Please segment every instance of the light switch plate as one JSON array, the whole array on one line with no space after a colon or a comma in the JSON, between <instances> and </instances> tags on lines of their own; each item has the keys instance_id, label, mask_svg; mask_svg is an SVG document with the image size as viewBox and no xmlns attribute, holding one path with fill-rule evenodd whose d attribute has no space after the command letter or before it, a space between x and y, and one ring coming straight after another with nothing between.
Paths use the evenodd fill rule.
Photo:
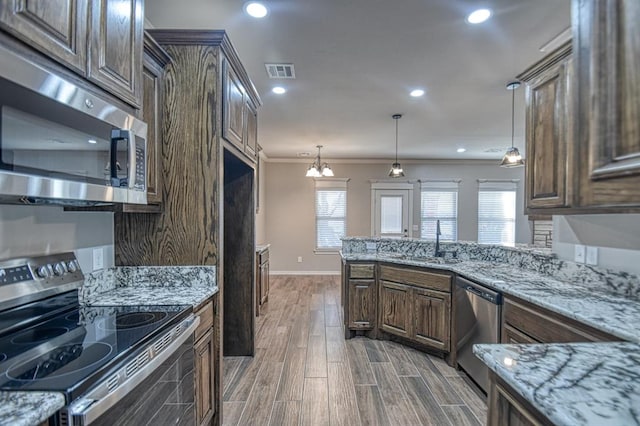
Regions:
<instances>
[{"instance_id":1,"label":"light switch plate","mask_svg":"<svg viewBox=\"0 0 640 426\"><path fill-rule=\"evenodd\" d=\"M586 251L586 264L589 265L597 265L598 263L598 247L593 247L587 246Z\"/></svg>"},{"instance_id":2,"label":"light switch plate","mask_svg":"<svg viewBox=\"0 0 640 426\"><path fill-rule=\"evenodd\" d=\"M584 264L585 262L586 249L584 245L576 245L575 247L574 258L575 262Z\"/></svg>"},{"instance_id":3,"label":"light switch plate","mask_svg":"<svg viewBox=\"0 0 640 426\"><path fill-rule=\"evenodd\" d=\"M105 268L104 267L104 251L102 247L98 248L94 248L93 251L93 271L97 270Z\"/></svg>"},{"instance_id":4,"label":"light switch plate","mask_svg":"<svg viewBox=\"0 0 640 426\"><path fill-rule=\"evenodd\" d=\"M302 256L298 256L297 261L298 263L302 263L303 261L303 260Z\"/></svg>"}]
</instances>

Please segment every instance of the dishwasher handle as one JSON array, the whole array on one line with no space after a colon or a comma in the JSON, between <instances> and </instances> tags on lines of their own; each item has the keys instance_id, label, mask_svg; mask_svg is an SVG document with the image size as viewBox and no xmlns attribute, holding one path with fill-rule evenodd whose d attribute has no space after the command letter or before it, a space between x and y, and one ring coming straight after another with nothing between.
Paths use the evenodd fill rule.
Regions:
<instances>
[{"instance_id":1,"label":"dishwasher handle","mask_svg":"<svg viewBox=\"0 0 640 426\"><path fill-rule=\"evenodd\" d=\"M494 304L498 305L502 305L502 294L496 291L470 281L460 277L458 277L456 281L457 281L457 286L461 289L469 292L477 296Z\"/></svg>"}]
</instances>

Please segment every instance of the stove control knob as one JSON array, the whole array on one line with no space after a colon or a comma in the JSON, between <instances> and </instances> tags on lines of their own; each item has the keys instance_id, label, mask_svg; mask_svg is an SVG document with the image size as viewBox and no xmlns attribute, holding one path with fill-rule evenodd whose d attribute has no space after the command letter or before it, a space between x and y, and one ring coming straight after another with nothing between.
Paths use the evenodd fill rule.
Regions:
<instances>
[{"instance_id":1,"label":"stove control knob","mask_svg":"<svg viewBox=\"0 0 640 426\"><path fill-rule=\"evenodd\" d=\"M58 276L62 276L65 272L65 267L64 263L60 262L54 265L53 268L54 275Z\"/></svg>"},{"instance_id":2,"label":"stove control knob","mask_svg":"<svg viewBox=\"0 0 640 426\"><path fill-rule=\"evenodd\" d=\"M47 278L49 275L49 271L46 264L41 266L39 266L36 271L36 275L40 278Z\"/></svg>"},{"instance_id":3,"label":"stove control knob","mask_svg":"<svg viewBox=\"0 0 640 426\"><path fill-rule=\"evenodd\" d=\"M74 260L67 262L67 270L71 273L73 273L77 271L78 269L77 264Z\"/></svg>"}]
</instances>

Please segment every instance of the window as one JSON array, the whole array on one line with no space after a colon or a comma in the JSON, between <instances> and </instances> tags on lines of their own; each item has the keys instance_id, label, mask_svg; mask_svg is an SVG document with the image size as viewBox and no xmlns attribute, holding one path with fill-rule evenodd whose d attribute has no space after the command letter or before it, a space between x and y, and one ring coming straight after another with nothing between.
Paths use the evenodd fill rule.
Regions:
<instances>
[{"instance_id":1,"label":"window","mask_svg":"<svg viewBox=\"0 0 640 426\"><path fill-rule=\"evenodd\" d=\"M517 182L510 182L480 181L478 196L478 243L490 244L515 245L515 226L516 194Z\"/></svg>"},{"instance_id":2,"label":"window","mask_svg":"<svg viewBox=\"0 0 640 426\"><path fill-rule=\"evenodd\" d=\"M337 250L341 248L342 244L341 238L346 235L346 194L347 179L331 179L321 178L316 181L316 248L320 250Z\"/></svg>"},{"instance_id":3,"label":"window","mask_svg":"<svg viewBox=\"0 0 640 426\"><path fill-rule=\"evenodd\" d=\"M436 236L437 221L440 221L441 234L440 239L444 241L457 241L457 211L458 189L458 181L440 182L435 181L433 182L423 182L421 193L421 238L435 240Z\"/></svg>"}]
</instances>

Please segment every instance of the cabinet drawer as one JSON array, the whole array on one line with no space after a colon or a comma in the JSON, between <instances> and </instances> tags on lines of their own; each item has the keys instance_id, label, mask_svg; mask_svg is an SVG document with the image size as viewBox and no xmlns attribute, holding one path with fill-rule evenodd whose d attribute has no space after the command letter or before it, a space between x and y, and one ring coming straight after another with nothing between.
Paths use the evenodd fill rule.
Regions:
<instances>
[{"instance_id":1,"label":"cabinet drawer","mask_svg":"<svg viewBox=\"0 0 640 426\"><path fill-rule=\"evenodd\" d=\"M542 343L596 342L601 341L620 341L621 339L598 330L561 315L516 299L504 298L504 316L505 328L511 327Z\"/></svg>"},{"instance_id":2,"label":"cabinet drawer","mask_svg":"<svg viewBox=\"0 0 640 426\"><path fill-rule=\"evenodd\" d=\"M200 317L200 322L195 332L195 342L201 337L208 331L213 327L213 302L209 301L200 309L195 314Z\"/></svg>"},{"instance_id":3,"label":"cabinet drawer","mask_svg":"<svg viewBox=\"0 0 640 426\"><path fill-rule=\"evenodd\" d=\"M349 267L349 278L356 279L374 279L374 264L351 264Z\"/></svg>"},{"instance_id":4,"label":"cabinet drawer","mask_svg":"<svg viewBox=\"0 0 640 426\"><path fill-rule=\"evenodd\" d=\"M390 281L413 285L420 287L432 289L445 292L451 292L451 277L447 275L433 273L424 271L394 267L382 265L380 268L380 279Z\"/></svg>"}]
</instances>

